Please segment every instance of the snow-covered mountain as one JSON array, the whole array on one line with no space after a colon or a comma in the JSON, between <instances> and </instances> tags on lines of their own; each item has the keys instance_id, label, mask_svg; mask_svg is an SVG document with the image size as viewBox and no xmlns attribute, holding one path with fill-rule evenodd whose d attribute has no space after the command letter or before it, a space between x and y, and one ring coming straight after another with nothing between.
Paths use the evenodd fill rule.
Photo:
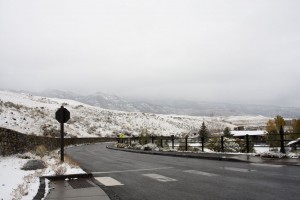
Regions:
<instances>
[{"instance_id":1,"label":"snow-covered mountain","mask_svg":"<svg viewBox=\"0 0 300 200\"><path fill-rule=\"evenodd\" d=\"M177 135L197 132L204 120L208 127L212 132L222 130L226 127L234 128L237 125L250 125L263 126L267 122L268 118L260 116L252 117L247 116L235 117L206 117L192 116L170 115L154 114L139 112L129 112L110 110L88 105L77 101L65 99L51 98L36 96L24 93L17 93L4 91L0 91L0 126L15 130L23 133L39 135L59 136L59 124L54 117L57 110L62 104L71 112L71 119L65 125L65 131L69 137L84 137L107 136L114 136L122 132L134 135L147 131L148 133L156 135L169 135L173 134Z\"/></svg>"},{"instance_id":2,"label":"snow-covered mountain","mask_svg":"<svg viewBox=\"0 0 300 200\"><path fill-rule=\"evenodd\" d=\"M53 98L70 99L94 106L96 106L107 109L134 112L140 112L160 114L175 114L179 115L202 116L222 116L261 115L273 118L277 115L280 115L287 118L300 118L300 108L292 107L284 107L265 105L248 105L234 104L222 103L202 102L198 102L182 100L158 100L154 101L152 100L126 99L115 95L111 95L99 92L95 94L86 96L80 95L70 92L65 92L57 90L47 90L37 93L26 92L31 94Z\"/></svg>"}]
</instances>

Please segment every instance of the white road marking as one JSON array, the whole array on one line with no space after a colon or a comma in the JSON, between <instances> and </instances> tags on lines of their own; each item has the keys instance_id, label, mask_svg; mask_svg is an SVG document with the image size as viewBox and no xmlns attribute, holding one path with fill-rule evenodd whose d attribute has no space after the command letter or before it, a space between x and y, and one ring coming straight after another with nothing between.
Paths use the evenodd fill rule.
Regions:
<instances>
[{"instance_id":1,"label":"white road marking","mask_svg":"<svg viewBox=\"0 0 300 200\"><path fill-rule=\"evenodd\" d=\"M250 163L250 165L259 166L263 167L267 167L280 168L284 166L285 165L277 165L269 164L255 163Z\"/></svg>"},{"instance_id":2,"label":"white road marking","mask_svg":"<svg viewBox=\"0 0 300 200\"><path fill-rule=\"evenodd\" d=\"M158 181L160 182L164 182L177 181L176 179L170 178L162 175L156 174L144 174L142 175Z\"/></svg>"},{"instance_id":3,"label":"white road marking","mask_svg":"<svg viewBox=\"0 0 300 200\"><path fill-rule=\"evenodd\" d=\"M223 169L231 171L244 172L252 172L257 170L253 170L241 168L227 167L220 167Z\"/></svg>"},{"instance_id":4,"label":"white road marking","mask_svg":"<svg viewBox=\"0 0 300 200\"><path fill-rule=\"evenodd\" d=\"M95 179L101 183L106 186L116 186L125 185L116 180L110 177L95 177Z\"/></svg>"},{"instance_id":5,"label":"white road marking","mask_svg":"<svg viewBox=\"0 0 300 200\"><path fill-rule=\"evenodd\" d=\"M90 172L94 175L101 174L118 173L132 172L147 171L157 170L170 169L174 167L164 167L162 168L155 168L143 169L127 170L117 171L113 171L97 172Z\"/></svg>"},{"instance_id":6,"label":"white road marking","mask_svg":"<svg viewBox=\"0 0 300 200\"><path fill-rule=\"evenodd\" d=\"M187 170L182 172L194 174L208 176L210 177L215 176L219 176L216 174L210 173L201 171L193 170Z\"/></svg>"}]
</instances>

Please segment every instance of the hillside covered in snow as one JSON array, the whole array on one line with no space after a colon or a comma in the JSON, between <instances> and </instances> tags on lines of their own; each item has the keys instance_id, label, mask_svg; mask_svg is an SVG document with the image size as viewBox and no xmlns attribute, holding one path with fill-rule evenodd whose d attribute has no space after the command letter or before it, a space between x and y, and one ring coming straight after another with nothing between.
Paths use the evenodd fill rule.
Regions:
<instances>
[{"instance_id":1,"label":"hillside covered in snow","mask_svg":"<svg viewBox=\"0 0 300 200\"><path fill-rule=\"evenodd\" d=\"M300 118L300 107L289 107L265 105L238 104L209 102L193 101L174 99L171 98L166 100L159 99L155 100L134 98L132 99L125 98L115 95L108 94L101 92L89 95L80 95L72 92L68 92L57 90L49 89L41 92L35 92L23 91L24 93L51 98L68 99L74 100L82 103L107 109L131 112L139 112L159 114L170 114L196 116L241 116L248 115L255 116L260 115L269 117L273 117L277 115L280 115L286 118Z\"/></svg>"},{"instance_id":2,"label":"hillside covered in snow","mask_svg":"<svg viewBox=\"0 0 300 200\"><path fill-rule=\"evenodd\" d=\"M14 130L22 133L47 136L58 137L60 124L55 120L55 113L62 105L68 109L71 114L71 118L65 125L66 137L96 137L115 136L121 133L125 133L128 135L137 135L144 131L154 135L164 135L166 136L174 134L176 135L196 133L204 120L210 132L217 132L222 130L226 127L233 128L238 125L251 126L264 126L269 118L261 116L246 116L224 117L202 117L174 115L153 114L138 112L127 112L104 109L97 107L81 103L73 100L50 98L35 96L24 93L17 93L4 91L0 91L0 126Z\"/></svg>"}]
</instances>

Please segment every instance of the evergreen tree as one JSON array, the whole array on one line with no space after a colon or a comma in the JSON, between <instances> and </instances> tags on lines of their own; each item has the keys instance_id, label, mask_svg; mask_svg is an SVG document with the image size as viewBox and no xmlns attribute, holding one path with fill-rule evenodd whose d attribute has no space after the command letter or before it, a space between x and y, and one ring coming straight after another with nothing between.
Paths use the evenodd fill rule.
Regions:
<instances>
[{"instance_id":1,"label":"evergreen tree","mask_svg":"<svg viewBox=\"0 0 300 200\"><path fill-rule=\"evenodd\" d=\"M223 131L224 137L228 137L229 138L233 136L231 133L231 129L228 127L226 127Z\"/></svg>"},{"instance_id":2,"label":"evergreen tree","mask_svg":"<svg viewBox=\"0 0 300 200\"><path fill-rule=\"evenodd\" d=\"M206 142L209 136L209 132L204 122L204 120L199 131L199 137L202 138L203 137L204 138L204 142Z\"/></svg>"}]
</instances>

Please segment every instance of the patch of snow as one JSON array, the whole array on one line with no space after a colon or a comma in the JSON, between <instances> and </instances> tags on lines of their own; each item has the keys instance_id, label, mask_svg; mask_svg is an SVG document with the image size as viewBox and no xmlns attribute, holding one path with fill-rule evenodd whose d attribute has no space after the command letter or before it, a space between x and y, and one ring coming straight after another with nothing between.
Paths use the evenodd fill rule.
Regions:
<instances>
[{"instance_id":1,"label":"patch of snow","mask_svg":"<svg viewBox=\"0 0 300 200\"><path fill-rule=\"evenodd\" d=\"M26 162L31 159L23 159L29 156L30 157L36 159L36 157L29 153L24 154L20 154L12 156L4 157L0 156L0 199L6 200L13 199L32 200L36 194L39 188L39 177L49 175L55 175L57 169L61 166L65 169L64 174L83 174L87 173L77 166L73 166L66 163L60 164L59 161L58 154L53 156L46 156L42 159L46 162L48 168L41 170L35 170L25 171L21 169ZM46 180L46 195L49 190L48 185L49 181Z\"/></svg>"},{"instance_id":2,"label":"patch of snow","mask_svg":"<svg viewBox=\"0 0 300 200\"><path fill-rule=\"evenodd\" d=\"M258 131L231 131L230 133L234 135L232 136L244 136L248 135L251 136L261 136L265 134L266 134L266 132L261 130L256 130Z\"/></svg>"}]
</instances>

